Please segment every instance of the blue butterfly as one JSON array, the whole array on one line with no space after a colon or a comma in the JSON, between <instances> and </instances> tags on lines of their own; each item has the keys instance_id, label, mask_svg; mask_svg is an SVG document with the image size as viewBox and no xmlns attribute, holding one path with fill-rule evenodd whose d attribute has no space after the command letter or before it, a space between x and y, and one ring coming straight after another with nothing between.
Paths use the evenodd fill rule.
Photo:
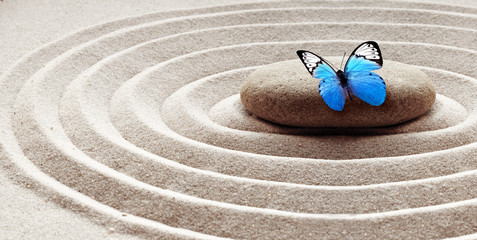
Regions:
<instances>
[{"instance_id":1,"label":"blue butterfly","mask_svg":"<svg viewBox=\"0 0 477 240\"><path fill-rule=\"evenodd\" d=\"M297 51L298 56L312 76L321 80L319 84L319 91L322 98L327 105L332 109L338 111L342 111L344 107L346 96L352 101L352 94L370 105L377 106L383 104L386 96L386 85L383 79L377 74L371 71L379 69L383 66L383 61L380 49L377 43L373 41L368 41L359 45L351 54L345 65L344 71L334 69L326 60L311 52L302 50Z\"/></svg>"}]
</instances>

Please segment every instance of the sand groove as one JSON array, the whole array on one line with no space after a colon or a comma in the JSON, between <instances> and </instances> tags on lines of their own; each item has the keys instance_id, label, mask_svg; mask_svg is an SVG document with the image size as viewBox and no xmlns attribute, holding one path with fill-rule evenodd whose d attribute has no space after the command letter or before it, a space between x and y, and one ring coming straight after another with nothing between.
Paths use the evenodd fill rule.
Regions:
<instances>
[{"instance_id":1,"label":"sand groove","mask_svg":"<svg viewBox=\"0 0 477 240\"><path fill-rule=\"evenodd\" d=\"M25 57L0 79L0 84L11 90L0 97L0 124L2 135L2 161L21 170L21 175L50 192L130 229L139 229L145 236L160 238L179 238L314 239L318 237L341 238L382 238L393 236L400 239L409 237L434 238L458 237L477 233L477 120L476 69L477 10L446 6L407 3L398 6L384 1L367 8L367 1L351 2L344 7L335 7L329 2L305 2L297 1L249 4L150 14L103 24L79 31L41 48ZM276 126L250 116L240 104L238 94L243 79L258 66L295 58L295 49L314 49L324 56L338 55L368 38L380 42L386 58L414 65L426 72L434 81L438 94L437 102L427 115L403 125L387 128L338 131L327 129L299 129ZM446 35L459 35L459 38L445 38Z\"/></svg>"}]
</instances>

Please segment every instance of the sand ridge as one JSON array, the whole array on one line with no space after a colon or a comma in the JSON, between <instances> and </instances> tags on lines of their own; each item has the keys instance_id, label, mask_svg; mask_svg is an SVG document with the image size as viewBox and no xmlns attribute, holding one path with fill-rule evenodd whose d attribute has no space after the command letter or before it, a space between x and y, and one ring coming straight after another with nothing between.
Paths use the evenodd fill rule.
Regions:
<instances>
[{"instance_id":1,"label":"sand ridge","mask_svg":"<svg viewBox=\"0 0 477 240\"><path fill-rule=\"evenodd\" d=\"M261 3L152 14L113 22L80 31L39 49L23 59L0 80L11 91L2 96L1 115L3 158L34 182L96 214L116 221L151 238L285 238L361 238L408 237L437 238L454 237L475 233L477 210L475 126L474 97L476 45L472 44L477 34L475 12L471 9L429 4L403 3L398 6L385 1L372 8L363 7L365 2L351 2L345 7L335 7L332 2L296 2ZM429 130L390 132L375 135L305 136L291 132L249 131L232 124L218 124L208 114L218 102L237 95L244 76L257 66L293 58L298 48L323 49L323 55L333 54L336 49L349 48L368 38L377 39L390 59L421 67L434 81L442 104L433 114L464 108L465 112L458 121ZM328 22L310 22L317 14ZM436 38L446 34L460 34L458 38ZM236 109L240 106L230 100L228 107ZM345 11L350 15L336 16ZM374 14L364 16L368 10Z\"/></svg>"}]
</instances>

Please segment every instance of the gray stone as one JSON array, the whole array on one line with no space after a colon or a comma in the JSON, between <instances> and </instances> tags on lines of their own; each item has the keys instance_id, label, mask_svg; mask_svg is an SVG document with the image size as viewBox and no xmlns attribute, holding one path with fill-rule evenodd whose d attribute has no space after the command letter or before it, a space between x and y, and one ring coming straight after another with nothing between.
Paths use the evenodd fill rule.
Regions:
<instances>
[{"instance_id":1,"label":"gray stone","mask_svg":"<svg viewBox=\"0 0 477 240\"><path fill-rule=\"evenodd\" d=\"M373 72L380 75L386 82L386 100L381 106L372 106L353 96L353 101L347 99L343 111L334 111L327 106L322 99L318 91L319 80L312 77L298 59L263 66L252 73L245 79L241 91L241 101L248 111L263 119L283 125L301 127L378 127L394 125L413 119L427 112L434 102L436 97L435 88L427 75L415 67L405 64L388 60L385 60L382 68ZM341 57L329 57L325 59L338 66L341 61Z\"/></svg>"}]
</instances>

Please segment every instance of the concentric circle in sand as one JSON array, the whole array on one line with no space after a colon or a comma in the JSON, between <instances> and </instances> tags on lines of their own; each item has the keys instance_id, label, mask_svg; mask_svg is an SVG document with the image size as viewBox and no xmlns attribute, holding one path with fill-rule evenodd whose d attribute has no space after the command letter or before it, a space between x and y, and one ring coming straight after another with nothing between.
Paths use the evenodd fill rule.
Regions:
<instances>
[{"instance_id":1,"label":"concentric circle in sand","mask_svg":"<svg viewBox=\"0 0 477 240\"><path fill-rule=\"evenodd\" d=\"M152 14L112 22L85 29L42 47L25 57L0 80L0 84L11 91L1 96L2 157L8 166L21 169L21 176L53 195L68 208L79 208L94 213L94 217L108 219L152 238L244 238L248 239L387 238L439 238L469 236L477 231L477 136L476 64L477 10L446 6L409 3L394 4L383 2L369 7L367 2L346 2L345 7L334 7L332 2L306 2L296 1L239 5ZM379 41L385 58L417 66L431 77L438 91L436 103L428 114L413 121L389 128L332 130L286 128L262 121L248 114L240 104L238 93L244 77L259 66L295 58L296 49L314 50L324 56L340 54L367 40Z\"/></svg>"}]
</instances>

